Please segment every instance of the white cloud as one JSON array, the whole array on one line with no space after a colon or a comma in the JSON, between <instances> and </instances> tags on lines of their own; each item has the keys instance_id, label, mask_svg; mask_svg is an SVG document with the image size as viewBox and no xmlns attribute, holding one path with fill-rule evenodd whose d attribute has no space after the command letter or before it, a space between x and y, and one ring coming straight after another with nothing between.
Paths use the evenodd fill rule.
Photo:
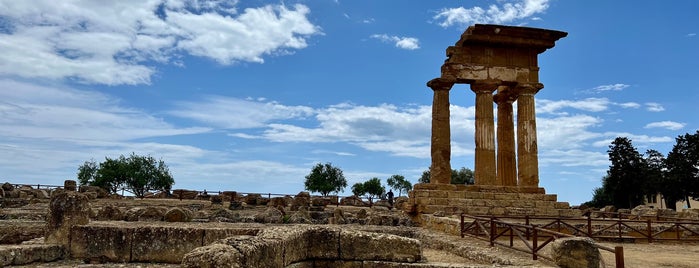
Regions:
<instances>
[{"instance_id":1,"label":"white cloud","mask_svg":"<svg viewBox=\"0 0 699 268\"><path fill-rule=\"evenodd\" d=\"M306 106L288 106L279 104L275 102L263 102L265 98L258 98L257 101L238 99L219 96L207 96L203 101L193 102L180 102L176 104L176 108L167 113L178 117L190 119L206 123L219 128L230 129L236 129L255 128L262 127L271 122L278 120L298 118L303 118L315 114L314 109ZM244 135L239 137L247 138Z\"/></svg>"},{"instance_id":2,"label":"white cloud","mask_svg":"<svg viewBox=\"0 0 699 268\"><path fill-rule=\"evenodd\" d=\"M643 128L663 128L671 130L678 130L683 128L687 124L671 121L661 121L659 122L654 122L646 124L647 125Z\"/></svg>"},{"instance_id":3,"label":"white cloud","mask_svg":"<svg viewBox=\"0 0 699 268\"><path fill-rule=\"evenodd\" d=\"M0 90L0 122L3 126L0 130L0 136L9 139L19 138L26 139L43 139L67 141L77 143L104 141L123 141L142 138L202 133L209 131L209 128L178 128L142 111L120 106L117 99L100 93L64 88L57 88L23 83L10 80L0 80L0 88L13 90Z\"/></svg>"},{"instance_id":4,"label":"white cloud","mask_svg":"<svg viewBox=\"0 0 699 268\"><path fill-rule=\"evenodd\" d=\"M575 116L543 117L537 119L537 129L539 145L543 150L564 150L584 148L592 140L600 137L600 133L591 132L591 128L598 126L604 121L602 119L586 115L573 115Z\"/></svg>"},{"instance_id":5,"label":"white cloud","mask_svg":"<svg viewBox=\"0 0 699 268\"><path fill-rule=\"evenodd\" d=\"M629 87L630 85L618 83L617 84L601 85L594 88L592 90L597 92L612 91L620 91L624 89Z\"/></svg>"},{"instance_id":6,"label":"white cloud","mask_svg":"<svg viewBox=\"0 0 699 268\"><path fill-rule=\"evenodd\" d=\"M687 37L694 37L698 34L694 33L690 33L685 36Z\"/></svg>"},{"instance_id":7,"label":"white cloud","mask_svg":"<svg viewBox=\"0 0 699 268\"><path fill-rule=\"evenodd\" d=\"M485 9L481 7L463 8L465 7L451 8L445 8L432 18L442 27L470 25L476 23L508 24L514 21L531 17L536 14L543 13L548 7L548 0L517 0L515 1L497 1L502 4L499 6L494 4Z\"/></svg>"},{"instance_id":8,"label":"white cloud","mask_svg":"<svg viewBox=\"0 0 699 268\"><path fill-rule=\"evenodd\" d=\"M633 108L635 109L641 107L641 105L637 103L633 102L628 102L624 103L618 103L616 104L623 108Z\"/></svg>"},{"instance_id":9,"label":"white cloud","mask_svg":"<svg viewBox=\"0 0 699 268\"><path fill-rule=\"evenodd\" d=\"M403 49L410 50L420 49L419 42L418 38L408 37L391 36L384 34L375 34L370 36L372 38L377 39L384 42L394 43L396 47Z\"/></svg>"},{"instance_id":10,"label":"white cloud","mask_svg":"<svg viewBox=\"0 0 699 268\"><path fill-rule=\"evenodd\" d=\"M653 112L660 112L665 110L665 109L661 104L657 103L649 102L650 103L645 103L646 107L647 110Z\"/></svg>"},{"instance_id":11,"label":"white cloud","mask_svg":"<svg viewBox=\"0 0 699 268\"><path fill-rule=\"evenodd\" d=\"M639 145L646 146L650 144L663 143L667 143L675 141L673 138L665 136L656 136L640 135L624 132L607 132L600 134L607 138L592 143L592 145L596 147L608 147L616 137L626 137L632 140L632 141L635 146Z\"/></svg>"},{"instance_id":12,"label":"white cloud","mask_svg":"<svg viewBox=\"0 0 699 268\"><path fill-rule=\"evenodd\" d=\"M319 28L308 21L307 16L311 11L304 5L295 5L290 8L283 5L271 5L255 8L247 8L240 12L235 9L236 1L152 1L128 0L113 2L87 2L75 0L65 0L59 5L49 0L29 1L0 1L0 14L9 25L6 32L0 33L0 75L55 79L70 78L81 82L112 85L125 84L149 84L151 78L157 71L149 62L171 62L176 65L180 65L179 52L209 58L224 65L242 61L263 63L263 56L286 54L307 47L306 38L320 32Z\"/></svg>"},{"instance_id":13,"label":"white cloud","mask_svg":"<svg viewBox=\"0 0 699 268\"><path fill-rule=\"evenodd\" d=\"M610 104L612 104L608 99L604 98L589 98L582 100L560 100L554 101L543 99L538 99L536 109L538 113L542 114L546 113L555 114L565 114L565 112L561 112L559 111L567 108L571 108L584 111L591 112L599 112L607 110Z\"/></svg>"}]
</instances>

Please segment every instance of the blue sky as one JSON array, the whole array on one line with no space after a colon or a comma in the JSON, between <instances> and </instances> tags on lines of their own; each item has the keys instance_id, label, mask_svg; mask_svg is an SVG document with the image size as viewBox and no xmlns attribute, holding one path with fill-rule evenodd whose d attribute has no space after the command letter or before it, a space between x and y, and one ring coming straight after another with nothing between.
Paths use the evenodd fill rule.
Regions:
<instances>
[{"instance_id":1,"label":"blue sky","mask_svg":"<svg viewBox=\"0 0 699 268\"><path fill-rule=\"evenodd\" d=\"M609 165L606 150L616 136L628 136L641 153L648 149L669 153L676 136L699 129L696 104L699 100L699 1L680 0L662 4L654 1L599 1L523 0L472 1L217 1L167 0L94 1L62 0L28 1L0 0L0 182L59 184L75 177L78 166L85 161L134 153L162 158L170 167L178 188L293 194L303 190L304 177L317 162L330 162L342 169L350 185L376 176L384 180L395 173L415 182L430 163L429 150L432 92L424 83L439 76L447 47L454 44L466 27L475 23L492 23L567 31L569 35L539 57L540 80L546 87L536 95L541 187L574 205L591 199L593 188L598 187ZM473 168L474 142L474 95L466 85L457 85L451 90L452 140L452 166Z\"/></svg>"}]
</instances>

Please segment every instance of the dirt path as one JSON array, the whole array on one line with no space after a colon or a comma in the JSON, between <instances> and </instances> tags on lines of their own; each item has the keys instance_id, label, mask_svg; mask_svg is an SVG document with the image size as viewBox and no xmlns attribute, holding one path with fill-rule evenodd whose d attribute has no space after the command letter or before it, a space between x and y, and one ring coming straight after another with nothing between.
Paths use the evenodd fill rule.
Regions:
<instances>
[{"instance_id":1,"label":"dirt path","mask_svg":"<svg viewBox=\"0 0 699 268\"><path fill-rule=\"evenodd\" d=\"M613 247L619 245L623 246L624 250L624 255L625 267L635 268L636 267L662 267L685 268L690 268L699 267L699 244L695 243L671 244L667 243L635 244L624 244L602 243L601 244L608 247ZM605 265L605 267L614 267L615 263L614 254L606 251L601 251Z\"/></svg>"}]
</instances>

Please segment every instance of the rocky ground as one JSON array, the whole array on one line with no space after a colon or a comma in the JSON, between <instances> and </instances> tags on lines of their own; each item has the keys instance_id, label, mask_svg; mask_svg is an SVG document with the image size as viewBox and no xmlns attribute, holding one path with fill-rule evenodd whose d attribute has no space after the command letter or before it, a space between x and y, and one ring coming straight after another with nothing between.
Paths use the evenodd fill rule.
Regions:
<instances>
[{"instance_id":1,"label":"rocky ground","mask_svg":"<svg viewBox=\"0 0 699 268\"><path fill-rule=\"evenodd\" d=\"M462 238L416 227L402 212L381 207L373 208L345 206L327 206L324 210L325 214L335 217L339 208L347 220L343 228L352 228L372 223L391 225L376 228L405 228L413 230L414 236L423 243L423 255L426 260L425 264L430 264L436 267L556 267L548 261L533 261L528 254L497 247L489 247L485 242L469 238ZM226 206L200 200L152 199L139 200L123 199L97 199L90 201L94 211L93 217L97 217L99 211L109 206L122 208L125 213L135 208L153 206L167 208L177 207L188 208L191 212L191 224L216 220L246 222L258 227L265 219L258 216L270 211L267 206L249 206L239 210L231 211ZM626 267L696 267L699 262L699 244L680 244L662 243L640 244L623 244ZM10 232L2 232L2 228L11 229L27 229L13 239L25 240L30 237L36 237L46 212L48 201L33 201L27 205L17 208L3 208L0 212L0 239ZM178 265L149 263L136 263L86 264L80 260L63 260L58 262L44 263L36 263L17 267L178 267ZM602 251L605 267L614 267L614 258L613 254ZM125 221L115 221L110 224L130 224ZM613 247L618 244L602 243L606 246ZM284 215L292 215L292 211L285 211ZM362 221L356 220L360 218L367 219ZM273 224L285 224L281 222ZM0 249L6 245L0 245Z\"/></svg>"}]
</instances>

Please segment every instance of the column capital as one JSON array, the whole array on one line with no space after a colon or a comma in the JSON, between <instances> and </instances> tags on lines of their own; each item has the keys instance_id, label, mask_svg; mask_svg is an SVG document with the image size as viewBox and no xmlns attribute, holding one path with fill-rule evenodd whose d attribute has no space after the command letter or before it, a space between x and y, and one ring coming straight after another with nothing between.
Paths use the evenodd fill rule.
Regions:
<instances>
[{"instance_id":1,"label":"column capital","mask_svg":"<svg viewBox=\"0 0 699 268\"><path fill-rule=\"evenodd\" d=\"M541 83L518 83L515 87L516 94L518 95L531 94L535 94L545 86Z\"/></svg>"},{"instance_id":2,"label":"column capital","mask_svg":"<svg viewBox=\"0 0 699 268\"><path fill-rule=\"evenodd\" d=\"M431 88L436 91L437 90L450 90L454 84L456 82L447 79L441 78L436 78L427 82L427 86Z\"/></svg>"},{"instance_id":3,"label":"column capital","mask_svg":"<svg viewBox=\"0 0 699 268\"><path fill-rule=\"evenodd\" d=\"M508 86L499 86L497 92L493 97L494 102L499 104L502 103L507 102L512 103L517 100L518 95L516 91L512 87Z\"/></svg>"},{"instance_id":4,"label":"column capital","mask_svg":"<svg viewBox=\"0 0 699 268\"><path fill-rule=\"evenodd\" d=\"M502 81L494 79L486 79L482 80L476 80L471 83L470 82L470 87L473 92L478 93L491 93L497 89L502 83Z\"/></svg>"}]
</instances>

